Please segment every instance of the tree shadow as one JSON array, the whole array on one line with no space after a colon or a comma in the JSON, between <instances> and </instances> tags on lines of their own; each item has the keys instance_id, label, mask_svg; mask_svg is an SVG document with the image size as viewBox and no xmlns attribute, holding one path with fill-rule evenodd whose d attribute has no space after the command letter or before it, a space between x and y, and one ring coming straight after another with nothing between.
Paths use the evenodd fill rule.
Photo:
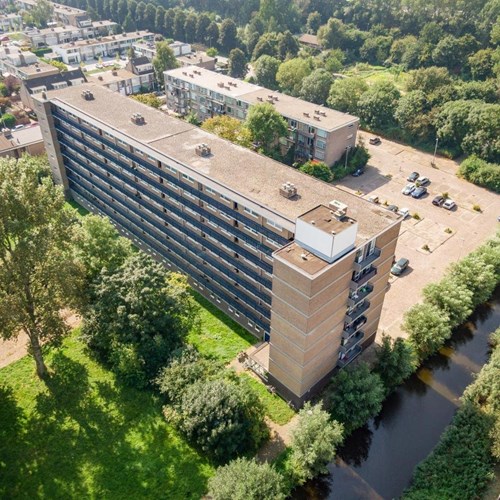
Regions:
<instances>
[{"instance_id":1,"label":"tree shadow","mask_svg":"<svg viewBox=\"0 0 500 500\"><path fill-rule=\"evenodd\" d=\"M150 393L137 391L110 381L93 379L85 365L60 352L53 355L52 364L55 373L46 381L46 391L37 395L33 414L24 422L25 436L14 437L8 449L8 453L19 444L24 451L24 466L15 471L16 464L12 464L11 488L27 497L68 498L82 497L125 498L156 498L159 492L181 498L201 496L206 480L203 470L203 463L191 448L179 441L177 436L163 423L160 404ZM11 420L16 420L15 408L6 411ZM24 482L26 470L33 479Z\"/></svg>"}]
</instances>

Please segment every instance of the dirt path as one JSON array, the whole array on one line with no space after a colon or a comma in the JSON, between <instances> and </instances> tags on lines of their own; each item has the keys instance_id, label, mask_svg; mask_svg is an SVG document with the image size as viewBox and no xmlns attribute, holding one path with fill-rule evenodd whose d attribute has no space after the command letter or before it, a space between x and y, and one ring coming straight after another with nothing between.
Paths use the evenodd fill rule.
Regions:
<instances>
[{"instance_id":1,"label":"dirt path","mask_svg":"<svg viewBox=\"0 0 500 500\"><path fill-rule=\"evenodd\" d=\"M270 430L270 439L261 447L256 456L257 462L270 462L276 459L280 453L284 451L291 441L291 432L297 424L298 420L298 415L295 415L286 425L279 425L273 422L266 417L266 423Z\"/></svg>"},{"instance_id":2,"label":"dirt path","mask_svg":"<svg viewBox=\"0 0 500 500\"><path fill-rule=\"evenodd\" d=\"M0 369L18 360L27 355L28 339L27 335L24 333L20 333L17 338L8 340L0 340ZM70 328L74 328L80 325L81 321L80 317L72 311L68 310L64 310L62 314L67 324Z\"/></svg>"}]
</instances>

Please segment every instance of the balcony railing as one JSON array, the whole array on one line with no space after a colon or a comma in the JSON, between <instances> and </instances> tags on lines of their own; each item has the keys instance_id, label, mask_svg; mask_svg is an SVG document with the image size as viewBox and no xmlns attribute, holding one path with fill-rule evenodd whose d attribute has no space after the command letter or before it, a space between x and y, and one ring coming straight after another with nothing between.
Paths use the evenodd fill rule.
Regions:
<instances>
[{"instance_id":1,"label":"balcony railing","mask_svg":"<svg viewBox=\"0 0 500 500\"><path fill-rule=\"evenodd\" d=\"M345 343L340 348L341 352L345 352L346 353L350 350L355 346L360 343L363 338L364 338L365 334L363 331L360 331L348 338L342 337L345 339Z\"/></svg>"},{"instance_id":2,"label":"balcony railing","mask_svg":"<svg viewBox=\"0 0 500 500\"><path fill-rule=\"evenodd\" d=\"M344 337L349 337L354 334L367 322L367 318L364 316L362 316L359 318L353 323L347 327L344 328L343 333Z\"/></svg>"},{"instance_id":3,"label":"balcony railing","mask_svg":"<svg viewBox=\"0 0 500 500\"><path fill-rule=\"evenodd\" d=\"M366 283L377 274L377 270L378 269L374 268L362 275L358 278L356 279L352 279L351 282L350 286L352 290L356 290L360 287Z\"/></svg>"},{"instance_id":4,"label":"balcony railing","mask_svg":"<svg viewBox=\"0 0 500 500\"><path fill-rule=\"evenodd\" d=\"M346 316L346 322L351 323L355 321L358 318L370 307L370 301L366 301L352 311L347 313Z\"/></svg>"},{"instance_id":5,"label":"balcony railing","mask_svg":"<svg viewBox=\"0 0 500 500\"><path fill-rule=\"evenodd\" d=\"M338 360L338 361L337 365L341 368L343 368L353 361L362 351L362 350L361 346L357 345L356 347L347 353L346 353L344 358Z\"/></svg>"},{"instance_id":6,"label":"balcony railing","mask_svg":"<svg viewBox=\"0 0 500 500\"><path fill-rule=\"evenodd\" d=\"M373 285L369 284L369 283L359 288L355 291L351 292L350 296L348 299L347 305L349 308L353 307L360 302L366 298L374 289Z\"/></svg>"},{"instance_id":7,"label":"balcony railing","mask_svg":"<svg viewBox=\"0 0 500 500\"><path fill-rule=\"evenodd\" d=\"M375 249L370 255L369 255L360 262L355 262L354 265L354 269L357 273L368 267L380 257L381 251L380 249L376 248Z\"/></svg>"}]
</instances>

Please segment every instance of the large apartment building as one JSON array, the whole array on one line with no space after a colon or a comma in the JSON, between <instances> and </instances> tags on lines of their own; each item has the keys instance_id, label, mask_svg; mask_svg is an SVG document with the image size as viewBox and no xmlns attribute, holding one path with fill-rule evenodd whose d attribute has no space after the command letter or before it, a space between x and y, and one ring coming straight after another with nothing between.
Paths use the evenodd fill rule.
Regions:
<instances>
[{"instance_id":1,"label":"large apartment building","mask_svg":"<svg viewBox=\"0 0 500 500\"><path fill-rule=\"evenodd\" d=\"M301 161L312 159L324 162L331 166L346 152L355 146L359 119L347 113L343 113L274 91L195 66L166 70L165 77L167 107L182 116L194 111L200 121L219 115L226 115L241 120L246 119L249 107L252 105L266 102L272 104L288 123L289 133L284 140L283 147L295 147L295 157Z\"/></svg>"},{"instance_id":2,"label":"large apartment building","mask_svg":"<svg viewBox=\"0 0 500 500\"><path fill-rule=\"evenodd\" d=\"M263 340L270 355L263 365L271 382L289 399L300 405L336 367L348 364L375 336L399 231L400 218L388 210L202 130L102 87L87 83L83 85L35 95L34 100L54 179L77 201L92 211L106 215L121 232L169 268L186 274L194 288L248 330Z\"/></svg>"}]
</instances>

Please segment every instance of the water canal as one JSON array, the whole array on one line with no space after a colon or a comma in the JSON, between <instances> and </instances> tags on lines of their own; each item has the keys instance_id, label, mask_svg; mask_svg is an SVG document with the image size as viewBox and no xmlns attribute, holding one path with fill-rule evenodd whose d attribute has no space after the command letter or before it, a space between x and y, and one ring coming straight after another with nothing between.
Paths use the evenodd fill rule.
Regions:
<instances>
[{"instance_id":1,"label":"water canal","mask_svg":"<svg viewBox=\"0 0 500 500\"><path fill-rule=\"evenodd\" d=\"M488 303L478 308L468 321L456 330L453 336L439 353L426 361L419 371L385 401L381 413L362 428L354 432L339 451L337 461L329 465L329 474L309 482L294 492L293 498L297 500L325 499L338 500L383 499L398 498L409 484L416 465L428 455L437 443L444 429L450 422L459 403L459 398L488 358L488 337L500 324L500 287Z\"/></svg>"}]
</instances>

